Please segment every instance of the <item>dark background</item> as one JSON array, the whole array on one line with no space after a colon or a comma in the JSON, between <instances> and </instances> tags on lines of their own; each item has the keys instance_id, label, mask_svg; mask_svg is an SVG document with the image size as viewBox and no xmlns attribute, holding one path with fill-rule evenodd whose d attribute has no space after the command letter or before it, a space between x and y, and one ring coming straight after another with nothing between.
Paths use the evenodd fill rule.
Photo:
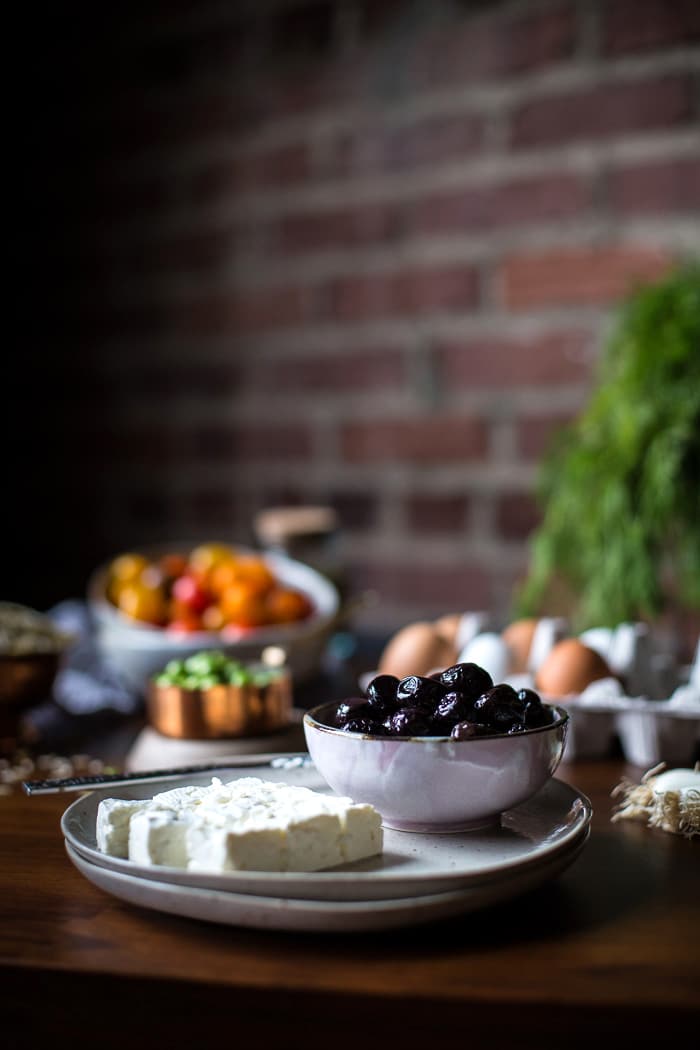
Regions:
<instances>
[{"instance_id":1,"label":"dark background","mask_svg":"<svg viewBox=\"0 0 700 1050\"><path fill-rule=\"evenodd\" d=\"M699 25L697 4L646 2L325 3L161 4L12 10L7 33L9 192L6 198L9 266L4 517L7 553L0 578L3 596L41 608L82 593L92 567L118 551L157 540L222 538L248 542L254 511L275 502L330 502L342 516L348 566L357 586L378 589L382 624L455 609L488 608L507 617L513 586L527 568L528 539L540 513L533 496L537 465L551 435L584 405L608 326L625 291L639 280L653 279L700 245Z\"/></svg>"}]
</instances>

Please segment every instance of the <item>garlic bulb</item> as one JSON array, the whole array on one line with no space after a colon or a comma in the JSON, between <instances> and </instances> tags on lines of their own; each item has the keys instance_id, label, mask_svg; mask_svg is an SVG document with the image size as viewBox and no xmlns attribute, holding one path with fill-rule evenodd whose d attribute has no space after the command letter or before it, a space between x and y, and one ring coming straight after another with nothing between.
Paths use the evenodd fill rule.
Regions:
<instances>
[{"instance_id":1,"label":"garlic bulb","mask_svg":"<svg viewBox=\"0 0 700 1050\"><path fill-rule=\"evenodd\" d=\"M692 769L666 769L662 763L649 770L643 775L638 785L626 777L612 791L612 797L621 796L621 801L611 819L614 822L625 819L646 821L647 825L690 838L700 834L700 762Z\"/></svg>"}]
</instances>

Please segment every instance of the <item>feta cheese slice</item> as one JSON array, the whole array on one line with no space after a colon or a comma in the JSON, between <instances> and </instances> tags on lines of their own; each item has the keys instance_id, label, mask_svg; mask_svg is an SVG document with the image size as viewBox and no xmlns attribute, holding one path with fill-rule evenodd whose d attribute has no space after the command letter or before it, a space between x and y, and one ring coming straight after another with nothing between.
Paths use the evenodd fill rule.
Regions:
<instances>
[{"instance_id":1,"label":"feta cheese slice","mask_svg":"<svg viewBox=\"0 0 700 1050\"><path fill-rule=\"evenodd\" d=\"M191 819L186 812L179 814L167 809L147 808L139 811L132 816L129 827L128 848L128 859L143 866L154 865L164 865L181 868L187 866L186 831Z\"/></svg>"},{"instance_id":2,"label":"feta cheese slice","mask_svg":"<svg viewBox=\"0 0 700 1050\"><path fill-rule=\"evenodd\" d=\"M140 810L149 805L149 801L130 801L115 799L105 799L99 803L96 824L97 849L106 854L119 858L128 859L128 851L129 829L132 816Z\"/></svg>"}]
</instances>

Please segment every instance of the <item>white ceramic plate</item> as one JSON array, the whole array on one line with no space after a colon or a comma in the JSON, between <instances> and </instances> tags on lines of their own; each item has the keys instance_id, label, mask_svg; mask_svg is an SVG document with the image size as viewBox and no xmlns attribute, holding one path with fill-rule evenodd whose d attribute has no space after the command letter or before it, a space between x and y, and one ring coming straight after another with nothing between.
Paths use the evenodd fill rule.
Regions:
<instances>
[{"instance_id":1,"label":"white ceramic plate","mask_svg":"<svg viewBox=\"0 0 700 1050\"><path fill-rule=\"evenodd\" d=\"M589 800L565 783L552 779L528 802L502 815L500 824L487 829L459 834L425 834L385 830L382 855L326 871L310 873L242 872L210 874L166 867L145 867L101 853L96 846L95 828L98 803L104 797L147 798L166 788L149 783L116 789L96 791L77 799L64 814L60 826L69 845L89 864L112 872L179 886L269 897L335 901L363 901L424 895L477 886L499 875L521 873L573 846L590 823L592 812ZM303 786L319 791L332 793L313 766L279 769L261 765L217 773L225 781L248 775ZM211 774L201 774L167 782L167 788L211 782Z\"/></svg>"},{"instance_id":2,"label":"white ceramic plate","mask_svg":"<svg viewBox=\"0 0 700 1050\"><path fill-rule=\"evenodd\" d=\"M96 865L65 842L68 856L79 872L98 888L133 905L162 912L219 924L263 929L292 930L308 932L362 932L418 925L475 911L508 900L537 887L559 875L574 861L584 846L589 833L587 827L571 845L544 860L521 871L501 874L487 882L471 887L415 897L356 901L309 900L239 893L191 887L129 875Z\"/></svg>"}]
</instances>

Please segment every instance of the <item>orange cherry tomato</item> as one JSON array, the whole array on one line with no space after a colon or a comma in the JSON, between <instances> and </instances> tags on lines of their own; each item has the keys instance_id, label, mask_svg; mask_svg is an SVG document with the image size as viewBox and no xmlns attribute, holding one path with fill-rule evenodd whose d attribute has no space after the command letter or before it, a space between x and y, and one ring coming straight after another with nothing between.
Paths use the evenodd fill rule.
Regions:
<instances>
[{"instance_id":1,"label":"orange cherry tomato","mask_svg":"<svg viewBox=\"0 0 700 1050\"><path fill-rule=\"evenodd\" d=\"M237 582L238 577L237 562L231 560L227 560L213 566L208 577L208 587L213 595L219 597L231 586Z\"/></svg>"},{"instance_id":2,"label":"orange cherry tomato","mask_svg":"<svg viewBox=\"0 0 700 1050\"><path fill-rule=\"evenodd\" d=\"M312 608L310 600L302 593L289 588L277 587L268 593L266 597L266 604L270 621L274 623L287 623L301 620L310 615Z\"/></svg>"},{"instance_id":3,"label":"orange cherry tomato","mask_svg":"<svg viewBox=\"0 0 700 1050\"><path fill-rule=\"evenodd\" d=\"M188 571L203 585L208 585L209 579L214 568L221 563L235 560L236 554L232 547L221 544L210 543L200 545L191 551L188 558Z\"/></svg>"},{"instance_id":4,"label":"orange cherry tomato","mask_svg":"<svg viewBox=\"0 0 700 1050\"><path fill-rule=\"evenodd\" d=\"M259 593L268 592L275 584L276 580L273 572L262 558L251 556L252 557L241 558L236 562L237 582L244 582Z\"/></svg>"},{"instance_id":5,"label":"orange cherry tomato","mask_svg":"<svg viewBox=\"0 0 700 1050\"><path fill-rule=\"evenodd\" d=\"M166 617L166 601L162 587L150 585L147 581L139 580L124 584L120 590L118 598L118 607L126 615L134 619L156 625L162 624Z\"/></svg>"},{"instance_id":6,"label":"orange cherry tomato","mask_svg":"<svg viewBox=\"0 0 700 1050\"><path fill-rule=\"evenodd\" d=\"M232 561L224 561L215 566L211 571L209 578L209 588L214 595L222 596L228 588L240 583L261 594L265 593L275 585L275 575L261 558L253 557L245 557Z\"/></svg>"},{"instance_id":7,"label":"orange cherry tomato","mask_svg":"<svg viewBox=\"0 0 700 1050\"><path fill-rule=\"evenodd\" d=\"M220 607L226 624L234 624L238 626L249 627L262 626L268 622L268 614L264 595L261 595L255 586L242 581L234 584L227 588L220 600Z\"/></svg>"}]
</instances>

